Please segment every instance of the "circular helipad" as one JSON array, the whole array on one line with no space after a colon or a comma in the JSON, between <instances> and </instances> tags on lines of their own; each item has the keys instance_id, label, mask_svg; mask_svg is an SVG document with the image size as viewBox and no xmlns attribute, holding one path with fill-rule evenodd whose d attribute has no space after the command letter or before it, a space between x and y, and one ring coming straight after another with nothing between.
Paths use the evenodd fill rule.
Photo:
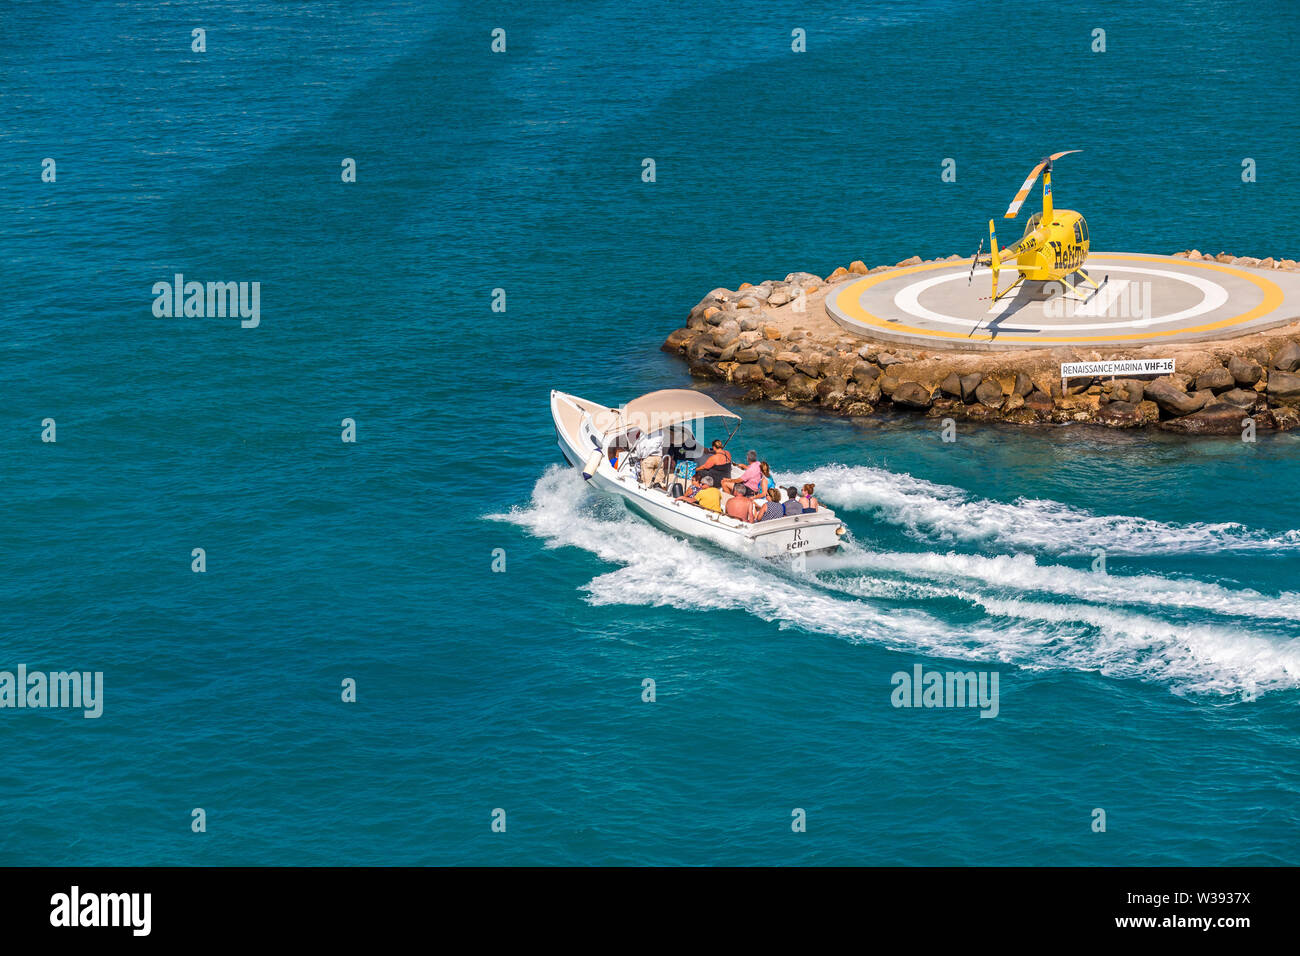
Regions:
<instances>
[{"instance_id":1,"label":"circular helipad","mask_svg":"<svg viewBox=\"0 0 1300 956\"><path fill-rule=\"evenodd\" d=\"M1025 283L996 302L992 301L991 272L978 267L971 278L971 260L949 260L884 271L852 281L826 295L826 311L840 325L873 338L892 339L936 348L985 349L1052 347L1062 345L1118 346L1226 338L1283 324L1300 317L1300 273L1255 269L1167 256L1093 252L1084 267L1101 288L1097 291L1073 277L1083 301L1067 294L1060 283ZM1001 267L1001 285L1004 290L1018 275L1013 261Z\"/></svg>"}]
</instances>

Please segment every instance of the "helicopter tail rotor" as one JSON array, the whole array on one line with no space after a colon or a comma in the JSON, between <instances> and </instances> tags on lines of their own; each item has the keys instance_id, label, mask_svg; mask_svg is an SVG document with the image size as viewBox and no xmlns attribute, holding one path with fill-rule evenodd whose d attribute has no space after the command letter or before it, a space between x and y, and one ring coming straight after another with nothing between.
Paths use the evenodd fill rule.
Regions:
<instances>
[{"instance_id":1,"label":"helicopter tail rotor","mask_svg":"<svg viewBox=\"0 0 1300 956\"><path fill-rule=\"evenodd\" d=\"M981 237L977 251L973 257L970 271L968 274L968 287L971 283L976 266L979 262L979 258L982 252L984 240Z\"/></svg>"}]
</instances>

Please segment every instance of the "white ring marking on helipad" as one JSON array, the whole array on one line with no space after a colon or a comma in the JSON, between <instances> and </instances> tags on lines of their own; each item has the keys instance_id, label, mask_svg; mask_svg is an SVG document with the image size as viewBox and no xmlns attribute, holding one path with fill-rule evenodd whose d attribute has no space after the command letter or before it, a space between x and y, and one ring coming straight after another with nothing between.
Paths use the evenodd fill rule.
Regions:
<instances>
[{"instance_id":1,"label":"white ring marking on helipad","mask_svg":"<svg viewBox=\"0 0 1300 956\"><path fill-rule=\"evenodd\" d=\"M1219 308L1228 301L1228 292L1219 284L1200 276L1135 266L1119 266L1106 263L1105 270L1109 272L1126 272L1173 279L1189 284L1202 292L1202 302L1183 310L1164 316L1141 319L1131 319L1120 317L1113 323L1063 324L1047 322L1034 325L1000 324L999 330L1039 332L1109 330L1119 325L1126 327L1145 327L1193 318ZM977 329L984 319L958 318L937 313L920 304L919 297L921 293L937 285L962 278L967 273L959 271L950 274L944 274L910 284L898 292L894 298L894 305L913 316L942 324L967 328L975 321ZM976 276L991 276L989 269L975 271Z\"/></svg>"}]
</instances>

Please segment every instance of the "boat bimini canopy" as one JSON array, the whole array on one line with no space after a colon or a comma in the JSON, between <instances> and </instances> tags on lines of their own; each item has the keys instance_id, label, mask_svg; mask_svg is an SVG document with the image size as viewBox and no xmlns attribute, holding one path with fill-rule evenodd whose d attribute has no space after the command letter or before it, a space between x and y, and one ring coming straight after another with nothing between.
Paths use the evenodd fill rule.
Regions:
<instances>
[{"instance_id":1,"label":"boat bimini canopy","mask_svg":"<svg viewBox=\"0 0 1300 956\"><path fill-rule=\"evenodd\" d=\"M706 394L688 389L665 389L652 392L635 399L619 409L608 409L593 416L593 425L608 438L624 434L633 429L638 429L645 435L694 420L706 418L733 418L737 424L729 430L733 434L740 421L740 416L728 410Z\"/></svg>"}]
</instances>

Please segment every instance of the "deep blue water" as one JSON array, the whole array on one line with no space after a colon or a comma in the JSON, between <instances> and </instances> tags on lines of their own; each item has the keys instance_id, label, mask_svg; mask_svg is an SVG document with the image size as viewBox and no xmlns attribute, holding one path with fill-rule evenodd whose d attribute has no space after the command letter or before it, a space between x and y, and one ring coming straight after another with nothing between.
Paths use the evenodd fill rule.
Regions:
<instances>
[{"instance_id":1,"label":"deep blue water","mask_svg":"<svg viewBox=\"0 0 1300 956\"><path fill-rule=\"evenodd\" d=\"M1201 864L1300 863L1300 522L1297 436L1191 442L1152 435L968 427L945 445L932 424L901 418L866 424L746 406L743 438L789 475L810 475L852 531L846 554L807 577L673 540L590 495L558 462L546 401L553 386L612 404L689 379L657 346L708 288L845 264L969 252L1041 154L1083 147L1057 168L1057 202L1086 212L1096 248L1169 253L1185 248L1295 257L1300 206L1295 17L1289 3L1052 4L1023 17L973 4L788 5L739 1L664 8L611 3L476 5L9 3L0 12L0 199L7 334L1 338L0 668L103 670L104 714L0 709L0 864L568 863ZM1001 713L892 708L890 675L914 666L998 671ZM261 282L261 321L154 316L152 285L180 272L195 280ZM794 27L808 31L807 53L789 51ZM492 28L507 29L507 52L490 52ZM794 807L808 811L807 833L790 832ZM193 808L206 809L207 833L190 832ZM1093 28L1107 30L1107 52L1090 52ZM357 160L357 182L340 182L343 158ZM957 183L940 182L943 159L957 160ZM1244 157L1257 161L1258 182L1240 181ZM206 549L207 572L189 570L194 547ZM192 28L206 28L206 53L191 51ZM43 158L57 160L57 182L41 182ZM1090 571L1097 549L1107 552L1108 577ZM1107 832L1090 831L1094 807L1107 811ZM643 158L656 159L657 182L641 182ZM57 443L41 442L43 419L57 421Z\"/></svg>"}]
</instances>

